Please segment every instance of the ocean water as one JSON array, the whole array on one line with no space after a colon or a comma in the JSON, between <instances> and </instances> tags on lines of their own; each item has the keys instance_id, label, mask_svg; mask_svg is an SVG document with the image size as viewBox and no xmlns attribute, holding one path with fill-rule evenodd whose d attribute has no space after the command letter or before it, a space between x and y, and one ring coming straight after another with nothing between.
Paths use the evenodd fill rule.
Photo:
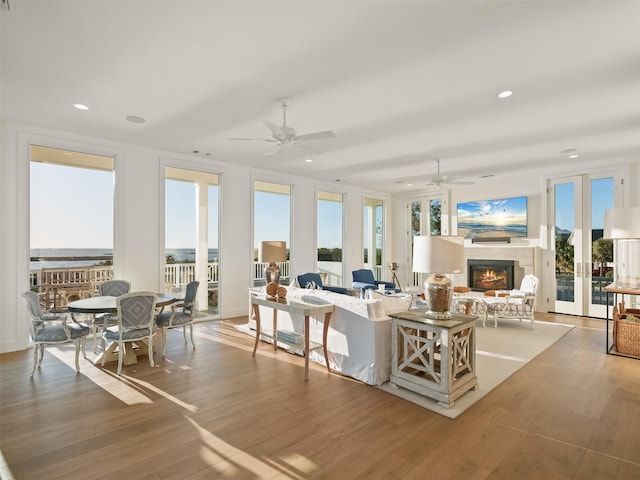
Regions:
<instances>
[{"instance_id":1,"label":"ocean water","mask_svg":"<svg viewBox=\"0 0 640 480\"><path fill-rule=\"evenodd\" d=\"M64 248L60 249L52 248L42 248L40 249L31 249L31 258L46 258L46 261L31 261L30 266L31 270L36 270L42 268L58 268L79 267L97 265L106 260L111 260L113 253L112 249L88 248L84 249L74 248ZM171 255L177 263L188 262L195 262L195 248L185 248L181 249L166 249L166 255ZM209 261L214 261L218 259L218 249L213 248L209 250ZM74 260L74 257L95 257L95 259L87 260Z\"/></svg>"},{"instance_id":2,"label":"ocean water","mask_svg":"<svg viewBox=\"0 0 640 480\"><path fill-rule=\"evenodd\" d=\"M527 237L527 224L513 224L500 226L498 225L490 225L468 222L470 223L460 222L458 224L459 235L462 231L466 232L466 238L471 238L490 233L507 235L511 237Z\"/></svg>"}]
</instances>

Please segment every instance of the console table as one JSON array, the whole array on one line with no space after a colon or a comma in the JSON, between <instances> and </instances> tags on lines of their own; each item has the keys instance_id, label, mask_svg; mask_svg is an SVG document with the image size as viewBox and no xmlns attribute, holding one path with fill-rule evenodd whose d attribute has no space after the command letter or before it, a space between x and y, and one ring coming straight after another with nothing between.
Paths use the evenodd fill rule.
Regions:
<instances>
[{"instance_id":1,"label":"console table","mask_svg":"<svg viewBox=\"0 0 640 480\"><path fill-rule=\"evenodd\" d=\"M304 344L303 348L305 360L305 381L308 381L309 359L309 352L314 349L323 348L328 371L331 372L328 359L327 344L327 336L330 320L334 305L312 296L305 296L294 299L270 297L263 295L251 295L251 303L256 323L256 338L252 355L255 356L260 337L266 337L273 340L274 350L277 350L278 342L300 350L301 346L284 340L277 335L277 311L285 311L293 315L300 315L304 317ZM313 316L317 319L324 314L322 344L310 341L309 334L309 317ZM273 330L262 330L259 305L273 308Z\"/></svg>"},{"instance_id":2,"label":"console table","mask_svg":"<svg viewBox=\"0 0 640 480\"><path fill-rule=\"evenodd\" d=\"M437 400L439 405L449 408L453 407L456 399L468 391L478 389L476 370L476 324L477 316L469 315L453 315L451 319L441 320L426 317L424 308L392 315L392 366L390 380L392 384L415 392Z\"/></svg>"}]
</instances>

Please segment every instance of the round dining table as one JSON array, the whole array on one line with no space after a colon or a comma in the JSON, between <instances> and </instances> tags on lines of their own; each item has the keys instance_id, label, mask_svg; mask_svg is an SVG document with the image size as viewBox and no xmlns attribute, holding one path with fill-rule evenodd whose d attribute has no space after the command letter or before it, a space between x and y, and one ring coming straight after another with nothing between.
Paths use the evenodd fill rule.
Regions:
<instances>
[{"instance_id":1,"label":"round dining table","mask_svg":"<svg viewBox=\"0 0 640 480\"><path fill-rule=\"evenodd\" d=\"M117 297L111 296L96 296L69 302L66 307L75 322L74 313L93 314L106 313L117 314ZM145 341L140 341L131 343L124 343L124 353L123 364L128 365L137 363L137 357L141 355L147 355L149 346ZM100 365L104 362L113 362L118 360L117 342L112 342L108 346L94 361L94 365ZM156 307L163 307L171 304L177 301L178 297L173 294L158 293L156 296Z\"/></svg>"},{"instance_id":2,"label":"round dining table","mask_svg":"<svg viewBox=\"0 0 640 480\"><path fill-rule=\"evenodd\" d=\"M117 306L116 301L118 297L110 296L96 296L69 302L67 306L68 311L72 313L88 313L92 314L103 313L117 313ZM156 296L156 307L163 307L176 301L177 299L176 295L170 294L158 293Z\"/></svg>"}]
</instances>

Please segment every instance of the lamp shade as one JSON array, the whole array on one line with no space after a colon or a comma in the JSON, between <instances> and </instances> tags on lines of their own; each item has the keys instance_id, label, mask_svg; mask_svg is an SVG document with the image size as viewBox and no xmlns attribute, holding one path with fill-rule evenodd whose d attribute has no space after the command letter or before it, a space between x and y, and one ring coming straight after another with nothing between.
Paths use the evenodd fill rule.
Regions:
<instances>
[{"instance_id":1,"label":"lamp shade","mask_svg":"<svg viewBox=\"0 0 640 480\"><path fill-rule=\"evenodd\" d=\"M424 273L439 273L450 274L463 272L465 268L463 238L461 237L439 236L415 236L413 239L414 244L413 249L413 272Z\"/></svg>"},{"instance_id":2,"label":"lamp shade","mask_svg":"<svg viewBox=\"0 0 640 480\"><path fill-rule=\"evenodd\" d=\"M604 238L609 239L640 239L640 207L632 207L628 208L616 208L605 211L604 234Z\"/></svg>"},{"instance_id":3,"label":"lamp shade","mask_svg":"<svg viewBox=\"0 0 640 480\"><path fill-rule=\"evenodd\" d=\"M284 262L287 260L286 253L286 241L262 241L259 248L258 261L261 262Z\"/></svg>"}]
</instances>

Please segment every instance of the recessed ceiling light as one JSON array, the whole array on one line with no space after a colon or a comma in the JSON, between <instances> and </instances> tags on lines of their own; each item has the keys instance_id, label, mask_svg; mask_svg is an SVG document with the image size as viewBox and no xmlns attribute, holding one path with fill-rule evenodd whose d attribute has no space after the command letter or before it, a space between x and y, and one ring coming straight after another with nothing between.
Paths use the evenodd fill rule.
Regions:
<instances>
[{"instance_id":1,"label":"recessed ceiling light","mask_svg":"<svg viewBox=\"0 0 640 480\"><path fill-rule=\"evenodd\" d=\"M513 92L509 90L507 90L500 92L498 95L499 98L506 98L510 97L513 93Z\"/></svg>"},{"instance_id":2,"label":"recessed ceiling light","mask_svg":"<svg viewBox=\"0 0 640 480\"><path fill-rule=\"evenodd\" d=\"M146 120L142 117L133 115L125 117L127 118L125 119L133 123L141 124L145 123Z\"/></svg>"},{"instance_id":3,"label":"recessed ceiling light","mask_svg":"<svg viewBox=\"0 0 640 480\"><path fill-rule=\"evenodd\" d=\"M578 158L580 156L577 154L576 154L569 155L569 158L574 159L574 158Z\"/></svg>"},{"instance_id":4,"label":"recessed ceiling light","mask_svg":"<svg viewBox=\"0 0 640 480\"><path fill-rule=\"evenodd\" d=\"M89 107L85 105L80 103L77 103L73 105L76 109L83 110L88 110L89 108Z\"/></svg>"},{"instance_id":5,"label":"recessed ceiling light","mask_svg":"<svg viewBox=\"0 0 640 480\"><path fill-rule=\"evenodd\" d=\"M494 174L485 174L487 175L483 175L478 178L489 178L494 176Z\"/></svg>"},{"instance_id":6,"label":"recessed ceiling light","mask_svg":"<svg viewBox=\"0 0 640 480\"><path fill-rule=\"evenodd\" d=\"M413 184L411 183L407 183L406 186L409 187L413 186Z\"/></svg>"},{"instance_id":7,"label":"recessed ceiling light","mask_svg":"<svg viewBox=\"0 0 640 480\"><path fill-rule=\"evenodd\" d=\"M306 158L308 159L305 159L305 163L311 163L314 161L310 158Z\"/></svg>"}]
</instances>

